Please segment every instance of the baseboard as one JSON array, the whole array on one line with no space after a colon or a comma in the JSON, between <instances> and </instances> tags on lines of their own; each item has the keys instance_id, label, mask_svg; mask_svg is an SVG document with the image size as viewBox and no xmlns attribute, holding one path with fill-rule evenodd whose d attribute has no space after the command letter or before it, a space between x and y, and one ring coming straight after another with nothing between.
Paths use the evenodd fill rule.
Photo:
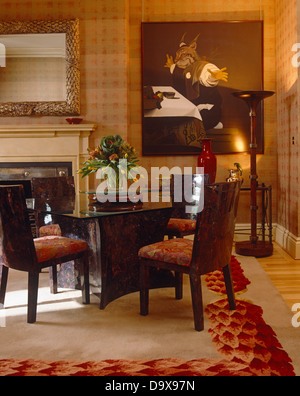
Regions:
<instances>
[{"instance_id":1,"label":"baseboard","mask_svg":"<svg viewBox=\"0 0 300 396\"><path fill-rule=\"evenodd\" d=\"M234 240L236 241L234 242L246 241L250 239L251 233L251 224L249 223L240 223L236 224ZM275 238L277 228L277 224L273 224L272 227L272 232L273 240L274 242ZM269 240L269 230L267 226L266 229L266 234L265 236L266 240ZM262 226L259 223L257 226L258 230L258 234L260 237L261 233L258 229Z\"/></svg>"},{"instance_id":2,"label":"baseboard","mask_svg":"<svg viewBox=\"0 0 300 396\"><path fill-rule=\"evenodd\" d=\"M290 255L293 259L300 260L300 237L297 237L284 227L278 224L273 224L272 228L273 242L275 242ZM244 224L240 223L236 225L236 230L234 238L235 242L245 241L249 240L251 232L251 224ZM268 241L269 231L267 228L266 233L266 239ZM258 223L258 229L260 226Z\"/></svg>"},{"instance_id":3,"label":"baseboard","mask_svg":"<svg viewBox=\"0 0 300 396\"><path fill-rule=\"evenodd\" d=\"M284 227L280 225L277 225L276 230L275 237L275 241L293 258L297 260L300 259L300 237L297 237L289 231Z\"/></svg>"}]
</instances>

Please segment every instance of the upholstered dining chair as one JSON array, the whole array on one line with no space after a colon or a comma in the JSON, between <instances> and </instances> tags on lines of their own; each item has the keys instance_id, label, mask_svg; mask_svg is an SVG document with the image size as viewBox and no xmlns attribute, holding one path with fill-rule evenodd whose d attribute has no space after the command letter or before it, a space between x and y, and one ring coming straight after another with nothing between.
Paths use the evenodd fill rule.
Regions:
<instances>
[{"instance_id":1,"label":"upholstered dining chair","mask_svg":"<svg viewBox=\"0 0 300 396\"><path fill-rule=\"evenodd\" d=\"M39 178L31 178L31 187L32 197L34 198L47 199L51 199L59 197L75 197L75 189L74 176L63 176L59 177Z\"/></svg>"},{"instance_id":2,"label":"upholstered dining chair","mask_svg":"<svg viewBox=\"0 0 300 396\"><path fill-rule=\"evenodd\" d=\"M9 269L11 269L28 272L28 310L27 319L28 323L34 323L36 320L39 274L43 268L49 267L56 271L56 267L58 263L74 260L80 261L81 276L82 296L83 304L90 304L89 283L88 245L85 241L66 238L59 236L50 236L33 239L30 226L24 195L23 186L0 186L0 265L2 265L2 273L0 287L0 307L4 307L4 303Z\"/></svg>"},{"instance_id":3,"label":"upholstered dining chair","mask_svg":"<svg viewBox=\"0 0 300 396\"><path fill-rule=\"evenodd\" d=\"M194 240L178 238L164 241L141 248L139 252L140 270L140 313L144 316L148 315L149 297L149 268L154 267L174 271L176 276L176 299L182 298L182 285L179 275L188 273L190 280L195 330L202 331L204 327L201 276L222 268L224 276L230 309L235 310L235 297L233 287L230 263L232 254L233 241L240 189L240 182L225 183L206 185L204 189L204 210L198 214Z\"/></svg>"},{"instance_id":4,"label":"upholstered dining chair","mask_svg":"<svg viewBox=\"0 0 300 396\"><path fill-rule=\"evenodd\" d=\"M65 201L67 198L71 205L75 205L75 185L74 176L62 176L58 177L53 177L31 178L31 192L33 198L43 201L48 201L64 199ZM50 224L41 226L39 222L39 217L37 213L35 213L36 234L40 237L51 236L62 236L62 231L59 224ZM49 268L50 282L50 289L52 294L56 294L58 291L57 286L58 282L57 277L57 272L51 267ZM71 263L72 267L74 267L74 263Z\"/></svg>"},{"instance_id":5,"label":"upholstered dining chair","mask_svg":"<svg viewBox=\"0 0 300 396\"><path fill-rule=\"evenodd\" d=\"M196 228L196 220L193 215L186 213L186 207L191 204L191 192L192 194L194 180L197 175L188 176L186 175L172 175L171 182L171 186L170 190L173 207L173 212L170 220L167 226L167 230L166 234L168 239L177 238L182 238L186 236L194 235ZM175 190L175 186L181 190L179 202L177 202ZM204 176L204 184L208 184L210 179L209 175L205 174Z\"/></svg>"}]
</instances>

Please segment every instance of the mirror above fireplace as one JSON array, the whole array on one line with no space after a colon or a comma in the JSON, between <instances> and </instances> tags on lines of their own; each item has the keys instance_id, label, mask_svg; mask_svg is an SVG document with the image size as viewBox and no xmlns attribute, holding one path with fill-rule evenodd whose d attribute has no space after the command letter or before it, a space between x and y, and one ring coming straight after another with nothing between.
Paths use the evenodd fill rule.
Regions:
<instances>
[{"instance_id":1,"label":"mirror above fireplace","mask_svg":"<svg viewBox=\"0 0 300 396\"><path fill-rule=\"evenodd\" d=\"M80 56L79 45L79 22L77 18L73 20L15 22L0 21L0 43L4 46L6 59L5 66L0 68L0 90L2 94L0 100L0 116L67 116L80 114L80 75L79 60Z\"/></svg>"}]
</instances>

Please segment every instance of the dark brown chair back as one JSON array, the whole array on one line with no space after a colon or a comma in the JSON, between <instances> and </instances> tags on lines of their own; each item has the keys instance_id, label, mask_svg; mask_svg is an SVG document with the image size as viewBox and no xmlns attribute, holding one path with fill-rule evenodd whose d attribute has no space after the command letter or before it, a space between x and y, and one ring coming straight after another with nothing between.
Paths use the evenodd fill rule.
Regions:
<instances>
[{"instance_id":1,"label":"dark brown chair back","mask_svg":"<svg viewBox=\"0 0 300 396\"><path fill-rule=\"evenodd\" d=\"M33 198L44 199L49 199L49 200L61 197L75 197L75 185L73 176L62 176L64 177L40 178L32 178L31 182L32 196Z\"/></svg>"},{"instance_id":2,"label":"dark brown chair back","mask_svg":"<svg viewBox=\"0 0 300 396\"><path fill-rule=\"evenodd\" d=\"M193 184L195 184L195 179L198 175L183 175L172 175L171 181L170 192L173 207L172 218L190 219L195 217L189 213L187 213L186 208L188 206L192 206L198 204L192 202L191 192L193 191ZM209 175L204 175L204 183L206 186L209 182ZM177 198L175 191L180 194Z\"/></svg>"},{"instance_id":3,"label":"dark brown chair back","mask_svg":"<svg viewBox=\"0 0 300 396\"><path fill-rule=\"evenodd\" d=\"M24 190L22 185L18 185L16 186L0 186L0 264L12 269L29 272L40 272L40 268L38 264L28 215L27 213L25 199Z\"/></svg>"},{"instance_id":4,"label":"dark brown chair back","mask_svg":"<svg viewBox=\"0 0 300 396\"><path fill-rule=\"evenodd\" d=\"M197 215L197 225L195 234L194 245L191 267L191 272L201 275L209 273L227 266L230 262L232 254L233 242L240 190L240 182L232 182L230 183L222 183L205 186L204 197L204 210Z\"/></svg>"}]
</instances>

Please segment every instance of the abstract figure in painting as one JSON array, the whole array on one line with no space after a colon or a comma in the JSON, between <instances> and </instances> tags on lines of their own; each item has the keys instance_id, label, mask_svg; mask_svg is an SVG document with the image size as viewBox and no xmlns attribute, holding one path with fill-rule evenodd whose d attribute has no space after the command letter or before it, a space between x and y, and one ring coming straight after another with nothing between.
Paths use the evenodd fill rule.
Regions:
<instances>
[{"instance_id":1,"label":"abstract figure in painting","mask_svg":"<svg viewBox=\"0 0 300 396\"><path fill-rule=\"evenodd\" d=\"M222 110L222 98L218 90L218 85L220 81L228 82L228 73L226 67L220 69L215 65L207 61L205 57L200 57L197 51L197 42L199 35L188 44L185 41L186 32L180 42L179 48L176 53L175 62L173 56L167 55L167 60L165 67L170 69L173 80L174 88L189 100L196 105L201 115L203 121L204 127L206 131L214 128L219 129L224 128L221 122Z\"/></svg>"}]
</instances>

